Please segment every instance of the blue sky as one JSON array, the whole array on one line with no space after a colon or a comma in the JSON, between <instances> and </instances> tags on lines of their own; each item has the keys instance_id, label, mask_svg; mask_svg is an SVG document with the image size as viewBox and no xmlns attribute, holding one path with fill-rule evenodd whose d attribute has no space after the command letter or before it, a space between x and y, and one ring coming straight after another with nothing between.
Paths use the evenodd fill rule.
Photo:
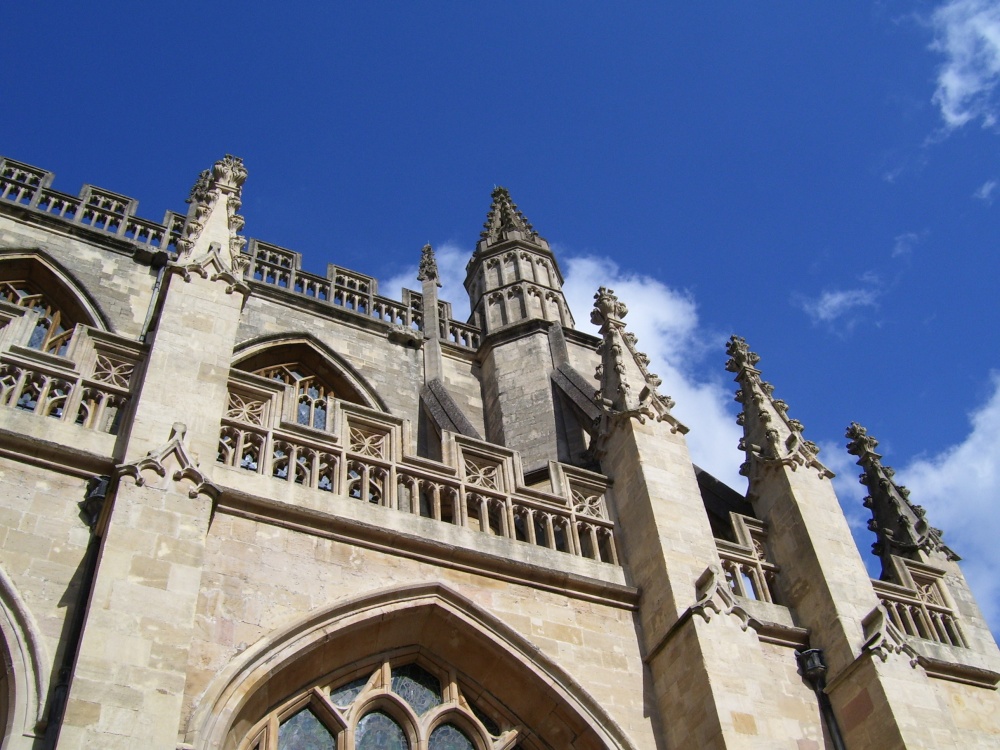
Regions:
<instances>
[{"instance_id":1,"label":"blue sky","mask_svg":"<svg viewBox=\"0 0 1000 750\"><path fill-rule=\"evenodd\" d=\"M412 281L421 245L432 242L449 270L445 295L461 303L460 271L478 236L493 184L505 185L536 228L559 253L576 319L586 329L591 296L599 283L614 287L632 310L628 319L690 429L696 461L739 487L732 377L723 370L725 338L738 332L762 355L761 368L838 476L837 488L867 553L866 513L842 432L850 421L863 422L948 543L966 559L965 568L995 629L1000 625L998 497L1000 493L1000 358L996 328L1000 191L1000 2L981 0L869 3L345 2L322 7L256 3L90 4L12 4L2 10L1 153L57 172L56 188L75 194L84 181L136 197L143 216L159 220L166 209L180 210L197 173L228 151L244 158L250 174L243 194L247 234L302 252L309 271L335 263L377 276L390 297Z\"/></svg>"}]
</instances>

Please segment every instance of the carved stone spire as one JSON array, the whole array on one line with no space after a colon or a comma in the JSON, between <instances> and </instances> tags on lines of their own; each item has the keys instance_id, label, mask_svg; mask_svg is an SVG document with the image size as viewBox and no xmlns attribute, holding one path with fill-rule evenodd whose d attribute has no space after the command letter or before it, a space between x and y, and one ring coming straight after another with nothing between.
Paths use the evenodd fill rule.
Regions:
<instances>
[{"instance_id":1,"label":"carved stone spire","mask_svg":"<svg viewBox=\"0 0 1000 750\"><path fill-rule=\"evenodd\" d=\"M893 479L895 473L892 468L881 463L882 456L874 451L879 442L868 434L866 429L857 423L851 423L846 432L848 453L858 457L857 464L864 469L858 480L868 488L869 494L864 500L864 505L872 511L872 518L869 522L869 529L876 534L877 540L872 546L872 550L882 561L884 575L893 569L890 560L891 555L913 557L920 551L928 554L936 552L951 560L960 560L958 556L942 542L942 531L930 526L925 517L925 510L920 506L909 503L909 489L895 483Z\"/></svg>"},{"instance_id":2,"label":"carved stone spire","mask_svg":"<svg viewBox=\"0 0 1000 750\"><path fill-rule=\"evenodd\" d=\"M595 302L590 321L599 326L603 341L599 348L603 363L597 367L596 377L600 380L601 388L594 396L606 418L624 415L636 418L642 423L647 417L659 421L669 421L677 432L687 433L687 429L669 413L675 403L668 397L660 394L657 390L662 380L648 370L649 357L636 349L637 337L624 329L626 325L623 320L629 309L617 298L612 290L602 287L595 295ZM600 432L604 434L609 422L605 418Z\"/></svg>"},{"instance_id":3,"label":"carved stone spire","mask_svg":"<svg viewBox=\"0 0 1000 750\"><path fill-rule=\"evenodd\" d=\"M426 244L422 249L421 257L418 270L417 279L422 282L430 280L435 281L438 287L442 286L440 280L434 252L431 244Z\"/></svg>"},{"instance_id":4,"label":"carved stone spire","mask_svg":"<svg viewBox=\"0 0 1000 750\"><path fill-rule=\"evenodd\" d=\"M802 423L787 416L788 406L783 400L773 398L773 386L761 378L761 372L755 367L761 357L751 351L743 338L733 335L727 345L727 353L730 357L725 368L736 375L735 380L740 386L734 398L745 407L736 419L745 431L738 447L746 452L747 460L741 467L741 473L749 477L756 466L785 465L794 470L801 466L810 467L818 471L821 477L833 477L832 473L816 458L820 448L802 437L803 427Z\"/></svg>"},{"instance_id":5,"label":"carved stone spire","mask_svg":"<svg viewBox=\"0 0 1000 750\"><path fill-rule=\"evenodd\" d=\"M232 270L235 276L241 276L249 262L249 258L241 253L247 239L239 234L245 223L244 217L238 213L241 203L241 190L247 176L247 172L240 158L227 154L209 170L204 170L199 176L187 200L191 205L181 238L177 242L179 263L187 265L196 257L200 259L214 250L225 270Z\"/></svg>"},{"instance_id":6,"label":"carved stone spire","mask_svg":"<svg viewBox=\"0 0 1000 750\"><path fill-rule=\"evenodd\" d=\"M508 190L503 187L496 187L492 193L492 203L480 238L495 243L508 238L508 233L515 231L520 232L523 239L535 239L537 235L530 223L512 200Z\"/></svg>"}]
</instances>

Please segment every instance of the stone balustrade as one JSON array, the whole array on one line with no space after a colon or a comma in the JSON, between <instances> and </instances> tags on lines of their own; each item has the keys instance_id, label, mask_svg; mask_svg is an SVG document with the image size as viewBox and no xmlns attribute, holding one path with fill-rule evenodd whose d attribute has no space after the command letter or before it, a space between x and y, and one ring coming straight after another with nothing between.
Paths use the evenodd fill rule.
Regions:
<instances>
[{"instance_id":1,"label":"stone balustrade","mask_svg":"<svg viewBox=\"0 0 1000 750\"><path fill-rule=\"evenodd\" d=\"M409 455L404 449L404 422L382 413L335 399L324 430L297 425L290 391L281 383L234 370L230 384L230 402L222 424L217 462L281 481L502 538L543 547L615 565L619 564L613 529L606 505L607 481L601 475L556 463L552 464L552 492L526 487L516 454L498 446L447 432L442 463Z\"/></svg>"},{"instance_id":2,"label":"stone balustrade","mask_svg":"<svg viewBox=\"0 0 1000 750\"><path fill-rule=\"evenodd\" d=\"M10 159L0 157L0 199L38 210L76 224L130 240L144 246L157 249L174 250L186 216L167 210L162 224L133 216L138 204L136 200L90 185L84 185L79 196L73 196L50 189L54 174Z\"/></svg>"},{"instance_id":3,"label":"stone balustrade","mask_svg":"<svg viewBox=\"0 0 1000 750\"><path fill-rule=\"evenodd\" d=\"M128 240L148 248L175 251L186 220L186 215L167 211L162 224L135 216L138 202L132 198L90 185L84 185L79 195L74 196L51 189L54 173L0 156L0 199L55 216L68 222ZM252 259L245 274L247 278L369 317L416 331L423 331L422 297L419 293L404 289L402 302L377 295L377 282L374 278L334 265L329 265L326 278L300 270L301 254L260 240L251 240L247 252ZM478 349L481 331L474 326L450 319L450 305L440 302L439 318L442 322L440 339L467 350Z\"/></svg>"},{"instance_id":4,"label":"stone balustrade","mask_svg":"<svg viewBox=\"0 0 1000 750\"><path fill-rule=\"evenodd\" d=\"M912 588L885 581L872 580L872 585L891 622L905 635L957 647L968 647L956 617L952 609L944 603L939 593L934 586L920 586Z\"/></svg>"},{"instance_id":5,"label":"stone balustrade","mask_svg":"<svg viewBox=\"0 0 1000 750\"><path fill-rule=\"evenodd\" d=\"M143 356L140 345L117 336L77 324L66 355L57 355L12 342L0 356L0 408L9 408L77 425L88 430L115 435L123 421L132 399L132 377Z\"/></svg>"}]
</instances>

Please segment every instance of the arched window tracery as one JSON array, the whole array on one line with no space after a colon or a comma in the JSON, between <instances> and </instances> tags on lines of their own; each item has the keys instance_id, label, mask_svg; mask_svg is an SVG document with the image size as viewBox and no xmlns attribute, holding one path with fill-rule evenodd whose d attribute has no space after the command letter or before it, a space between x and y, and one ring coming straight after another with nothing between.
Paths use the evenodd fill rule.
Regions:
<instances>
[{"instance_id":1,"label":"arched window tracery","mask_svg":"<svg viewBox=\"0 0 1000 750\"><path fill-rule=\"evenodd\" d=\"M331 400L338 397L333 386L314 373L310 368L298 361L265 366L254 371L255 374L284 383L294 389L296 398L295 415L298 424L324 430L326 429Z\"/></svg>"},{"instance_id":2,"label":"arched window tracery","mask_svg":"<svg viewBox=\"0 0 1000 750\"><path fill-rule=\"evenodd\" d=\"M422 657L402 656L369 662L369 667L325 679L303 693L284 702L257 723L240 745L240 750L416 750L506 750L510 748L544 748L536 740L526 745L521 727L512 717L501 715L494 700L475 690L465 691L456 672Z\"/></svg>"},{"instance_id":3,"label":"arched window tracery","mask_svg":"<svg viewBox=\"0 0 1000 750\"><path fill-rule=\"evenodd\" d=\"M76 321L57 306L33 283L25 279L0 280L0 298L9 303L35 312L38 316L33 330L27 343L27 347L61 356L67 351Z\"/></svg>"}]
</instances>

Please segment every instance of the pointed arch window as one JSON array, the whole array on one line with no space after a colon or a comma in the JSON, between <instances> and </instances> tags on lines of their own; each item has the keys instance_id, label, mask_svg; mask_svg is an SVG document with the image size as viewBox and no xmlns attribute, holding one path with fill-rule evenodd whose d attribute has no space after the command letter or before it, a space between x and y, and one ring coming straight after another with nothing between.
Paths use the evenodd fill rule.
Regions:
<instances>
[{"instance_id":1,"label":"pointed arch window","mask_svg":"<svg viewBox=\"0 0 1000 750\"><path fill-rule=\"evenodd\" d=\"M253 371L258 375L281 382L292 387L295 393L295 419L298 424L326 431L332 398L337 397L332 385L321 378L301 362L291 362L263 367Z\"/></svg>"},{"instance_id":2,"label":"pointed arch window","mask_svg":"<svg viewBox=\"0 0 1000 750\"><path fill-rule=\"evenodd\" d=\"M37 286L25 279L0 281L0 298L9 303L35 312L38 318L27 344L29 348L60 355L65 354L76 322L51 301Z\"/></svg>"},{"instance_id":3,"label":"pointed arch window","mask_svg":"<svg viewBox=\"0 0 1000 750\"><path fill-rule=\"evenodd\" d=\"M280 705L254 727L240 745L240 750L333 750L350 747L361 750L506 750L512 748L548 748L533 736L514 717L506 715L495 699L476 689L465 690L456 672L421 656L414 660L412 656L378 660L342 676L324 680L318 685Z\"/></svg>"}]
</instances>

